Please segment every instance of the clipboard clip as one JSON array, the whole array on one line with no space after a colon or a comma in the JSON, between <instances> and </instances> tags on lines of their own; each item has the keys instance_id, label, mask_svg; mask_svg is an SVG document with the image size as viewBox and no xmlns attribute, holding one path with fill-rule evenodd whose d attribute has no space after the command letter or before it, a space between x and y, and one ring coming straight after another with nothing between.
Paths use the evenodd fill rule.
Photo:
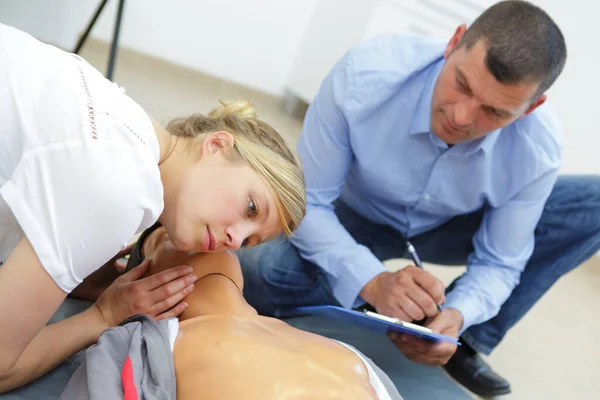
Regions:
<instances>
[{"instance_id":1,"label":"clipboard clip","mask_svg":"<svg viewBox=\"0 0 600 400\"><path fill-rule=\"evenodd\" d=\"M386 316L378 313L366 310L363 310L364 314L370 317L383 321L401 326L410 329L426 333L433 333L433 331L429 328L407 322L401 320L397 318L391 317Z\"/></svg>"}]
</instances>

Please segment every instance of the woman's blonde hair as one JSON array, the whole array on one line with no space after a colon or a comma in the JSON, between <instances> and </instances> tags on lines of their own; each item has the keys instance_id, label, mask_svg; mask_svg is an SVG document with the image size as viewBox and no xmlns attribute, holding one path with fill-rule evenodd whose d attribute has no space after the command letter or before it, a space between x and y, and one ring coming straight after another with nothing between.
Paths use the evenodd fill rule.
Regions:
<instances>
[{"instance_id":1,"label":"woman's blonde hair","mask_svg":"<svg viewBox=\"0 0 600 400\"><path fill-rule=\"evenodd\" d=\"M229 132L234 138L234 148L241 157L245 161L261 176L275 197L278 211L284 232L288 236L292 234L299 225L306 212L306 196L304 178L300 162L295 152L290 149L279 134L268 124L257 118L255 109L249 102L242 100L229 102L220 101L220 106L212 110L208 115L196 114L186 118L176 119L168 123L167 130L175 136L202 139L208 134L221 131Z\"/></svg>"}]
</instances>

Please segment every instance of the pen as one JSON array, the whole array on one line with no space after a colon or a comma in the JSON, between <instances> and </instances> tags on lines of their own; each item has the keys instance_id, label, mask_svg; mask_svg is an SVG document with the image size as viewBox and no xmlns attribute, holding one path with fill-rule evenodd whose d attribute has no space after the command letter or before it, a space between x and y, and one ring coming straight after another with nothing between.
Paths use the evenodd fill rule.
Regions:
<instances>
[{"instance_id":1,"label":"pen","mask_svg":"<svg viewBox=\"0 0 600 400\"><path fill-rule=\"evenodd\" d=\"M414 246L408 241L406 241L407 249L415 265L419 268L423 270L424 270L423 266ZM441 312L442 310L440 306L441 305L437 305L437 309Z\"/></svg>"}]
</instances>

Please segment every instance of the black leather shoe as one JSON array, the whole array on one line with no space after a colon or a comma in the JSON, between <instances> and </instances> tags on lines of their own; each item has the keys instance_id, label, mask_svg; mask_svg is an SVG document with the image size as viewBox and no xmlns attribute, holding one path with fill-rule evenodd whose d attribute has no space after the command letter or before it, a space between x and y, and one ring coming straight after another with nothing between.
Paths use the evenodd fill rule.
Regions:
<instances>
[{"instance_id":1,"label":"black leather shoe","mask_svg":"<svg viewBox=\"0 0 600 400\"><path fill-rule=\"evenodd\" d=\"M447 372L457 381L473 393L483 397L489 397L511 393L510 383L493 371L490 366L486 364L482 358L463 341L462 346L458 346L457 351L444 367Z\"/></svg>"}]
</instances>

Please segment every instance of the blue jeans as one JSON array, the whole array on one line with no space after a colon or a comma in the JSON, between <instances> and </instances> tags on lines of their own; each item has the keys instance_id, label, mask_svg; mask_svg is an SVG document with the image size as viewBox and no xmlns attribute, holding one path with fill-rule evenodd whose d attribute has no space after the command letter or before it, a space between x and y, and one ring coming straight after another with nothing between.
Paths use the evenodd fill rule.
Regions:
<instances>
[{"instance_id":1,"label":"blue jeans","mask_svg":"<svg viewBox=\"0 0 600 400\"><path fill-rule=\"evenodd\" d=\"M478 351L488 355L497 346L509 329L519 321L527 312L558 279L588 259L600 250L600 176L560 176L547 202L535 232L535 249L521 276L520 282L494 318L466 330L461 338ZM301 258L295 248L286 240L277 240L239 253L245 281L244 294L249 303L262 314L277 317L293 316L293 309L299 305L340 304L333 295L325 273L317 266ZM472 238L479 227L483 214L481 210L471 214L457 216L441 226L410 239L417 249L423 261L446 265L465 265L468 255L473 251ZM340 221L357 242L366 246L382 261L395 258L407 258L405 239L399 232L388 226L376 224L362 217L339 200L336 204L336 213Z\"/></svg>"}]
</instances>

